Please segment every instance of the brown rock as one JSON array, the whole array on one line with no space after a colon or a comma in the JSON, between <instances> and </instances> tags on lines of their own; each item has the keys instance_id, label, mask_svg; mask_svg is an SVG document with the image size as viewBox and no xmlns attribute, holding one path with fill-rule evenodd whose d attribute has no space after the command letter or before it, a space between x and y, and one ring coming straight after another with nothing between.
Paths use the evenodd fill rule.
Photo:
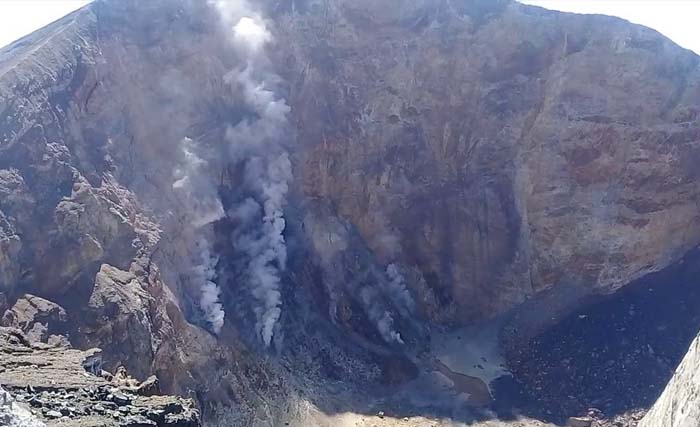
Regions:
<instances>
[{"instance_id":1,"label":"brown rock","mask_svg":"<svg viewBox=\"0 0 700 427\"><path fill-rule=\"evenodd\" d=\"M66 329L67 317L66 311L59 305L47 300L33 295L27 294L16 301L12 308L6 311L0 320L0 325L7 327L17 328L23 331L28 337L32 341L48 342L51 335L64 333Z\"/></svg>"},{"instance_id":2,"label":"brown rock","mask_svg":"<svg viewBox=\"0 0 700 427\"><path fill-rule=\"evenodd\" d=\"M146 396L152 396L161 393L158 378L155 376L151 376L139 385L136 391L139 395Z\"/></svg>"},{"instance_id":3,"label":"brown rock","mask_svg":"<svg viewBox=\"0 0 700 427\"><path fill-rule=\"evenodd\" d=\"M112 371L121 365L129 366L129 371L143 377L149 372L154 350L151 346L152 338L152 326L149 314L151 299L143 284L133 274L108 265L102 265L96 276L94 286L86 307L80 311L82 329L77 341L82 347L99 346L104 350L106 366Z\"/></svg>"},{"instance_id":4,"label":"brown rock","mask_svg":"<svg viewBox=\"0 0 700 427\"><path fill-rule=\"evenodd\" d=\"M516 320L522 338L590 294L612 292L639 276L663 268L700 242L699 126L700 73L697 56L671 43L654 31L611 18L553 13L508 1L332 0L325 2L253 2L268 11L277 44L270 52L270 71L279 74L296 133L288 145L294 169L287 232L297 234L302 260L289 266L290 292L314 296L308 307L337 322L362 348L357 360L332 347L354 372L373 372L370 354L378 349L353 285L381 282L378 266L401 264L421 321L453 325L473 323L517 306L531 310ZM182 219L172 177L180 162L176 145L186 136L219 149L209 175L217 190L234 198L239 171L222 157L225 130L247 115L237 88L225 83L226 72L244 65L219 31L207 2L175 0L97 2L0 51L0 164L13 167L0 170L0 290L13 302L19 281L31 293L60 302L68 310L72 337L81 348L101 346L110 369L124 364L139 380L157 371L165 390L198 393L214 413L234 402L250 412L229 410L254 420L260 394L285 401L287 371L303 376L307 369L271 369L244 350L235 331L225 330L218 339L188 322L197 319L200 284L187 280L193 260L191 227ZM231 257L230 224L220 224L225 233L216 234L225 263ZM296 343L315 351L318 343ZM299 218L315 218L307 227Z\"/></svg>"},{"instance_id":5,"label":"brown rock","mask_svg":"<svg viewBox=\"0 0 700 427\"><path fill-rule=\"evenodd\" d=\"M360 233L381 263L396 258L419 269L427 285L441 298L438 307L422 307L432 319L467 322L505 310L539 292L572 283L585 284L571 304L583 293L609 292L646 273L664 267L700 241L700 219L695 205L700 193L689 158L698 158L696 121L677 123L669 117L698 107L698 86L682 86L681 79L700 80L696 56L644 29L615 20L603 22L527 8L514 2L464 2L466 25L428 0L392 14L378 14L367 4L341 1L330 4L331 25L344 28L323 38L329 54L324 62L312 54L322 48L314 43L315 33L296 33L297 24L290 24L281 38L295 46L292 54L301 69L288 72L304 74L303 84L292 93L293 115L299 124L300 160L296 167L299 184L306 194L329 204ZM443 24L469 55L457 55L448 46L440 31L401 25L415 16L429 16L430 12L443 13ZM659 94L658 102L641 103L630 92ZM482 26L469 5L479 3L487 12ZM314 28L316 17L303 15L294 19ZM340 54L346 46L362 46L354 57ZM634 70L642 78L617 78L623 70ZM393 32L385 38L377 36L389 21ZM678 155L665 144L677 139ZM680 89L672 104L666 104L676 87ZM331 111L328 121L315 120ZM345 95L318 97L318 93Z\"/></svg>"}]
</instances>

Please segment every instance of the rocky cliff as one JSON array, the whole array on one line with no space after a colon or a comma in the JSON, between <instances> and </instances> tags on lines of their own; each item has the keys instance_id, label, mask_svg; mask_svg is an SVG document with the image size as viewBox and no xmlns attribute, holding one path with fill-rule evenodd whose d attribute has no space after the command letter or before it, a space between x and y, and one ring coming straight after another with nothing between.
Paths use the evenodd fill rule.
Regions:
<instances>
[{"instance_id":1,"label":"rocky cliff","mask_svg":"<svg viewBox=\"0 0 700 427\"><path fill-rule=\"evenodd\" d=\"M492 315L546 290L576 288L583 292L608 292L666 264L697 243L697 182L693 173L697 150L698 57L669 43L650 30L610 18L559 14L506 2L423 2L396 8L370 2L335 2L320 16L310 12L291 19L283 40L301 40L293 59L301 74L287 78L295 87L291 99L305 153L296 175L306 193L331 205L339 216L348 220L379 259L414 268L437 303L427 316L450 322L466 322Z\"/></svg>"},{"instance_id":2,"label":"rocky cliff","mask_svg":"<svg viewBox=\"0 0 700 427\"><path fill-rule=\"evenodd\" d=\"M413 379L430 335L441 328L469 325L505 313L515 313L505 336L526 338L589 295L612 292L647 273L662 269L700 243L699 184L696 165L700 159L700 71L699 58L651 30L613 18L562 14L503 0L284 1L215 3L193 0L153 1L100 1L0 50L0 287L3 322L48 343L66 339L79 348L102 347L108 367L123 365L140 380L155 372L166 391L197 397L206 416L222 425L303 423L312 406L328 413L368 408L352 387L389 386Z\"/></svg>"},{"instance_id":3,"label":"rocky cliff","mask_svg":"<svg viewBox=\"0 0 700 427\"><path fill-rule=\"evenodd\" d=\"M673 377L660 397L639 424L639 427L694 427L700 425L700 405L698 405L698 399L700 395L700 378L699 374L700 358L700 339L695 338L683 360L675 372Z\"/></svg>"}]
</instances>

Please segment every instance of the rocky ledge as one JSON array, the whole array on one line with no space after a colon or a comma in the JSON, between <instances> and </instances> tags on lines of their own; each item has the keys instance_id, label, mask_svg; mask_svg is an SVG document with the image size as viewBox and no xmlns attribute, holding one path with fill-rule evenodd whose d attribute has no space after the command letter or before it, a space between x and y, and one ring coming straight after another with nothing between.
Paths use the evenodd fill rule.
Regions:
<instances>
[{"instance_id":1,"label":"rocky ledge","mask_svg":"<svg viewBox=\"0 0 700 427\"><path fill-rule=\"evenodd\" d=\"M65 427L136 427L157 426L180 427L200 427L199 413L192 400L178 397L157 395L159 390L157 378L153 377L141 383L129 377L124 369L120 369L113 375L102 369L101 351L97 349L86 351L76 350L62 343L52 345L31 342L21 331L10 328L0 328L0 424L18 427L60 426Z\"/></svg>"}]
</instances>

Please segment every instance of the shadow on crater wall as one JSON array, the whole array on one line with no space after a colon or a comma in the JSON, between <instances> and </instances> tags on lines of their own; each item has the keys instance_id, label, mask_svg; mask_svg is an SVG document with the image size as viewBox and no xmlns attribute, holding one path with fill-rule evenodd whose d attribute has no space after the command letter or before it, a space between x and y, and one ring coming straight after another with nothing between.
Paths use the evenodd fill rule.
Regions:
<instances>
[{"instance_id":1,"label":"shadow on crater wall","mask_svg":"<svg viewBox=\"0 0 700 427\"><path fill-rule=\"evenodd\" d=\"M569 416L585 413L588 408L598 408L610 417L633 409L650 407L661 393L700 327L700 249L694 249L679 262L659 272L643 277L614 295L595 298L551 328L533 339L526 345L508 355L510 369L514 376L495 381L497 413L505 418L519 412L539 419L560 422Z\"/></svg>"}]
</instances>

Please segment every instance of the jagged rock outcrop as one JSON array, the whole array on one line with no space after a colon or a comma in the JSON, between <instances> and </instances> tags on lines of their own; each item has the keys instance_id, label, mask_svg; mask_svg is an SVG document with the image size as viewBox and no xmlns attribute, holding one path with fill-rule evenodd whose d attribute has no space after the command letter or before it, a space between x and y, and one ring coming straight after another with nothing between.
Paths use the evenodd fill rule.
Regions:
<instances>
[{"instance_id":1,"label":"jagged rock outcrop","mask_svg":"<svg viewBox=\"0 0 700 427\"><path fill-rule=\"evenodd\" d=\"M133 373L142 379L149 374L154 354L152 323L149 314L149 308L153 298L147 291L146 286L133 274L108 265L103 265L95 278L94 288L85 308L80 315L85 317L80 323L81 347L89 347L99 345L103 343L107 345L104 349L115 362L130 367Z\"/></svg>"},{"instance_id":2,"label":"jagged rock outcrop","mask_svg":"<svg viewBox=\"0 0 700 427\"><path fill-rule=\"evenodd\" d=\"M250 290L235 266L237 255L231 241L235 221L217 221L212 238L226 323L218 336L211 335L199 306L202 284L190 280L196 241L173 183L188 154L181 148L186 137L208 154L206 176L225 206L244 198L240 165L227 162L226 129L254 116L228 73L245 65L227 40L214 10L204 0L98 1L0 51L0 307L12 326L45 325L21 306L35 297L66 310L65 336L79 348L102 347L110 370L122 365L141 380L156 372L165 392L196 396L213 423L273 425L293 418L303 425L303 401L338 409L325 387L329 377L356 386L410 380L416 369L402 349L424 348L431 327L473 323L516 308L510 336L526 337L589 294L612 292L636 278L662 268L700 243L700 183L696 165L700 159L700 60L655 32L614 18L560 14L503 0L259 1L275 38L269 60L279 90L289 102L296 135L288 147L293 173L285 215L289 255L274 360L266 359L254 338ZM391 322L402 334L388 345L381 327Z\"/></svg>"},{"instance_id":3,"label":"jagged rock outcrop","mask_svg":"<svg viewBox=\"0 0 700 427\"><path fill-rule=\"evenodd\" d=\"M102 370L101 352L96 349L86 352L66 347L32 342L18 330L0 327L0 414L0 419L15 427L56 426L104 427L151 426L200 427L199 415L192 400L169 396L154 396L152 392L141 394L142 389L135 380L127 381L125 375L113 377Z\"/></svg>"},{"instance_id":4,"label":"jagged rock outcrop","mask_svg":"<svg viewBox=\"0 0 700 427\"><path fill-rule=\"evenodd\" d=\"M687 353L667 386L655 404L637 426L641 427L696 427L700 425L700 338L696 338L692 343Z\"/></svg>"},{"instance_id":5,"label":"jagged rock outcrop","mask_svg":"<svg viewBox=\"0 0 700 427\"><path fill-rule=\"evenodd\" d=\"M20 329L27 335L30 340L47 343L49 339L59 340L63 339L57 336L65 332L67 319L67 315L64 309L59 305L45 299L28 294L26 294L16 301L12 308L6 311L0 320L0 325L7 327L12 327Z\"/></svg>"}]
</instances>

